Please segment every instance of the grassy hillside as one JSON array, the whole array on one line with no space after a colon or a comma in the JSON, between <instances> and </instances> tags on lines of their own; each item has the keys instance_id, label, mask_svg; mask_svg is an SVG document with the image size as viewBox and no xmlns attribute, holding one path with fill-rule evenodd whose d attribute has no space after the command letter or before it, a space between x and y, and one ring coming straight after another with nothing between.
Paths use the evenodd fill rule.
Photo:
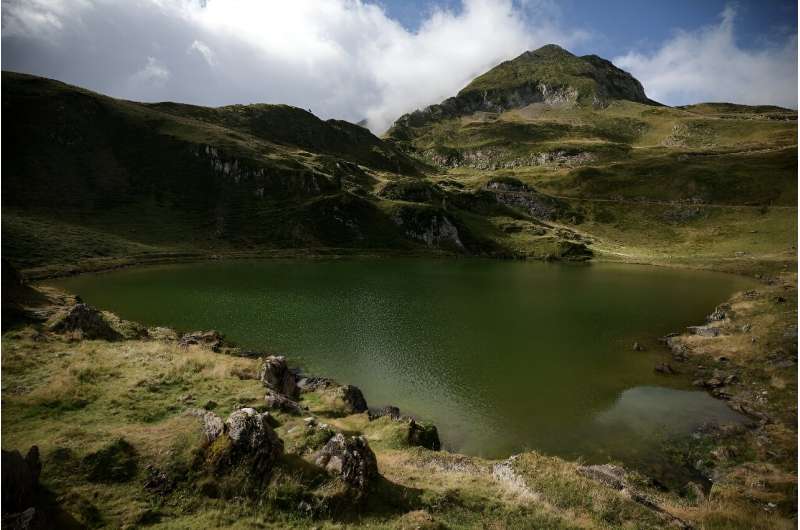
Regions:
<instances>
[{"instance_id":1,"label":"grassy hillside","mask_svg":"<svg viewBox=\"0 0 800 530\"><path fill-rule=\"evenodd\" d=\"M495 112L475 111L453 117L442 114L417 126L394 127L386 142L358 126L335 120L323 121L303 110L281 105L257 105L208 108L172 103L142 104L109 98L50 80L4 72L3 146L6 150L3 185L3 255L20 268L46 274L129 263L226 255L263 255L294 250L318 252L436 252L550 259L617 259L742 270L753 267L775 269L794 259L796 200L796 113L785 109L715 104L670 108L629 99L604 99L602 106L575 100L513 101ZM476 80L463 93L511 87L521 80L555 75L568 88L576 75L610 98L620 71L593 59L576 57L558 48L547 47L501 65Z\"/></svg>"}]
</instances>

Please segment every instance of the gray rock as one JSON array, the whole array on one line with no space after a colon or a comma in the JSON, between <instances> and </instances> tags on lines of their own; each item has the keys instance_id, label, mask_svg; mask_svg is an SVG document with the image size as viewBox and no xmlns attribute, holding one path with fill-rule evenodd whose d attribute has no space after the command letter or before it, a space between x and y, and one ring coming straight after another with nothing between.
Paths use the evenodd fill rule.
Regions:
<instances>
[{"instance_id":1,"label":"gray rock","mask_svg":"<svg viewBox=\"0 0 800 530\"><path fill-rule=\"evenodd\" d=\"M223 337L217 330L210 330L208 331L195 331L184 334L180 339L178 345L184 348L195 345L207 348L215 352L219 352L223 344Z\"/></svg>"},{"instance_id":2,"label":"gray rock","mask_svg":"<svg viewBox=\"0 0 800 530\"><path fill-rule=\"evenodd\" d=\"M340 399L344 402L349 413L360 413L368 410L367 403L360 389L352 385L344 385L336 388L336 397Z\"/></svg>"},{"instance_id":3,"label":"gray rock","mask_svg":"<svg viewBox=\"0 0 800 530\"><path fill-rule=\"evenodd\" d=\"M711 337L715 337L720 335L720 330L718 327L706 326L691 326L687 327L687 331L691 334L700 336Z\"/></svg>"},{"instance_id":4,"label":"gray rock","mask_svg":"<svg viewBox=\"0 0 800 530\"><path fill-rule=\"evenodd\" d=\"M334 380L323 377L301 377L297 382L297 386L301 392L314 392L320 390L324 390L332 387L339 386Z\"/></svg>"},{"instance_id":5,"label":"gray rock","mask_svg":"<svg viewBox=\"0 0 800 530\"><path fill-rule=\"evenodd\" d=\"M284 446L282 441L269 424L269 413L259 413L253 408L244 408L233 412L228 418L225 423L226 432L234 448L239 455L250 460L252 468L258 472L265 472L270 470L278 458L283 454Z\"/></svg>"},{"instance_id":6,"label":"gray rock","mask_svg":"<svg viewBox=\"0 0 800 530\"><path fill-rule=\"evenodd\" d=\"M303 410L299 404L295 401L290 399L286 396L270 390L268 390L265 396L266 405L269 409L282 411L294 414L299 414L303 413Z\"/></svg>"},{"instance_id":7,"label":"gray rock","mask_svg":"<svg viewBox=\"0 0 800 530\"><path fill-rule=\"evenodd\" d=\"M288 367L285 357L281 356L266 356L262 362L259 372L259 378L266 387L278 393L294 398L298 396L297 380L296 376Z\"/></svg>"},{"instance_id":8,"label":"gray rock","mask_svg":"<svg viewBox=\"0 0 800 530\"><path fill-rule=\"evenodd\" d=\"M722 321L727 317L728 313L731 309L730 304L724 303L726 304L721 304L715 308L714 312L711 313L707 318L707 322Z\"/></svg>"},{"instance_id":9,"label":"gray rock","mask_svg":"<svg viewBox=\"0 0 800 530\"><path fill-rule=\"evenodd\" d=\"M637 341L635 341L632 346L633 351L635 351L639 352L644 351L645 348Z\"/></svg>"},{"instance_id":10,"label":"gray rock","mask_svg":"<svg viewBox=\"0 0 800 530\"><path fill-rule=\"evenodd\" d=\"M360 492L364 492L370 484L378 475L377 460L365 437L361 436L346 437L339 432L329 440L326 444L317 454L315 460L317 464L333 474L341 477L344 482L349 486Z\"/></svg>"},{"instance_id":11,"label":"gray rock","mask_svg":"<svg viewBox=\"0 0 800 530\"><path fill-rule=\"evenodd\" d=\"M187 414L197 417L201 420L201 432L206 443L211 443L225 431L225 424L221 417L211 411L200 409L190 409Z\"/></svg>"},{"instance_id":12,"label":"gray rock","mask_svg":"<svg viewBox=\"0 0 800 530\"><path fill-rule=\"evenodd\" d=\"M378 419L382 417L388 416L393 420L397 420L401 419L400 409L397 406L388 405L378 409L368 409L368 416L370 421Z\"/></svg>"},{"instance_id":13,"label":"gray rock","mask_svg":"<svg viewBox=\"0 0 800 530\"><path fill-rule=\"evenodd\" d=\"M606 464L602 465L598 465L580 466L577 470L579 474L617 490L621 490L626 487L625 477L626 473L623 468L612 464Z\"/></svg>"}]
</instances>

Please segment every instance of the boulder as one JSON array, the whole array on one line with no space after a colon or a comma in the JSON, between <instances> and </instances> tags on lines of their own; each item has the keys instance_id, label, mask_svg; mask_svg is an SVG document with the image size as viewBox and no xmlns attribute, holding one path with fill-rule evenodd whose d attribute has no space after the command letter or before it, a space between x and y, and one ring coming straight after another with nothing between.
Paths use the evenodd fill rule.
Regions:
<instances>
[{"instance_id":1,"label":"boulder","mask_svg":"<svg viewBox=\"0 0 800 530\"><path fill-rule=\"evenodd\" d=\"M578 467L578 473L583 476L617 490L621 490L627 486L625 481L626 473L623 468L612 464L604 464L602 465L596 465L582 466Z\"/></svg>"},{"instance_id":2,"label":"boulder","mask_svg":"<svg viewBox=\"0 0 800 530\"><path fill-rule=\"evenodd\" d=\"M336 398L340 399L344 402L346 410L350 413L360 413L368 410L367 403L360 389L352 385L344 385L336 388L335 393Z\"/></svg>"},{"instance_id":3,"label":"boulder","mask_svg":"<svg viewBox=\"0 0 800 530\"><path fill-rule=\"evenodd\" d=\"M198 417L201 421L201 430L204 440L207 444L212 442L218 438L225 431L225 423L218 415L210 411L201 409L190 409L187 414Z\"/></svg>"},{"instance_id":4,"label":"boulder","mask_svg":"<svg viewBox=\"0 0 800 530\"><path fill-rule=\"evenodd\" d=\"M262 362L259 373L259 378L266 387L280 394L293 398L297 397L298 392L296 375L288 368L285 357L281 356L267 356Z\"/></svg>"},{"instance_id":5,"label":"boulder","mask_svg":"<svg viewBox=\"0 0 800 530\"><path fill-rule=\"evenodd\" d=\"M325 390L329 388L339 386L334 380L323 377L302 377L297 382L298 389L302 392L314 392L320 390Z\"/></svg>"},{"instance_id":6,"label":"boulder","mask_svg":"<svg viewBox=\"0 0 800 530\"><path fill-rule=\"evenodd\" d=\"M365 437L361 436L346 437L342 434L338 433L330 439L316 455L315 462L329 472L340 477L350 487L360 492L364 492L370 484L378 475L377 460Z\"/></svg>"},{"instance_id":7,"label":"boulder","mask_svg":"<svg viewBox=\"0 0 800 530\"><path fill-rule=\"evenodd\" d=\"M418 446L435 451L440 451L441 445L437 428L433 425L417 423L414 419L409 419L408 444L411 446Z\"/></svg>"},{"instance_id":8,"label":"boulder","mask_svg":"<svg viewBox=\"0 0 800 530\"><path fill-rule=\"evenodd\" d=\"M708 326L691 326L686 328L690 334L707 337L714 337L719 336L720 332L720 328L716 327Z\"/></svg>"},{"instance_id":9,"label":"boulder","mask_svg":"<svg viewBox=\"0 0 800 530\"><path fill-rule=\"evenodd\" d=\"M644 351L644 347L637 341L635 341L632 346L633 351L635 351L639 352Z\"/></svg>"},{"instance_id":10,"label":"boulder","mask_svg":"<svg viewBox=\"0 0 800 530\"><path fill-rule=\"evenodd\" d=\"M707 322L721 321L725 319L728 315L731 309L731 305L726 303L718 306L715 309L707 318Z\"/></svg>"},{"instance_id":11,"label":"boulder","mask_svg":"<svg viewBox=\"0 0 800 530\"><path fill-rule=\"evenodd\" d=\"M215 352L219 352L223 344L223 337L217 330L210 330L208 331L195 331L184 334L180 339L178 345L183 348L187 348L190 346L199 346L207 348Z\"/></svg>"},{"instance_id":12,"label":"boulder","mask_svg":"<svg viewBox=\"0 0 800 530\"><path fill-rule=\"evenodd\" d=\"M268 390L265 396L266 407L273 410L278 410L294 414L300 414L304 411L296 401L290 399L286 396L270 390Z\"/></svg>"},{"instance_id":13,"label":"boulder","mask_svg":"<svg viewBox=\"0 0 800 530\"><path fill-rule=\"evenodd\" d=\"M231 413L225 423L226 434L232 445L234 454L240 458L248 460L253 470L258 473L264 473L271 470L276 460L283 454L284 446L282 441L269 424L269 413L259 413L253 408L243 408Z\"/></svg>"},{"instance_id":14,"label":"boulder","mask_svg":"<svg viewBox=\"0 0 800 530\"><path fill-rule=\"evenodd\" d=\"M368 416L370 421L371 421L387 416L394 420L400 420L401 418L400 410L397 406L388 405L381 408L375 409L368 409Z\"/></svg>"},{"instance_id":15,"label":"boulder","mask_svg":"<svg viewBox=\"0 0 800 530\"><path fill-rule=\"evenodd\" d=\"M111 341L121 340L122 336L114 329L101 312L85 303L77 303L54 321L50 326L50 330L56 332L64 332L79 331L85 339L101 339Z\"/></svg>"}]
</instances>

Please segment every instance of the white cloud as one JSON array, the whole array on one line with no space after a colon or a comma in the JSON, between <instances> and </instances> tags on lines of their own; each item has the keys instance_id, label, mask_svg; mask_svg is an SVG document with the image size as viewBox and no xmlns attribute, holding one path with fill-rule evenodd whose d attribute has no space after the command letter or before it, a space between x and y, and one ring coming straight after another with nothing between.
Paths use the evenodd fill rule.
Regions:
<instances>
[{"instance_id":1,"label":"white cloud","mask_svg":"<svg viewBox=\"0 0 800 530\"><path fill-rule=\"evenodd\" d=\"M212 50L204 43L198 40L194 40L187 51L187 53L198 53L206 62L210 66L215 66L217 62L214 54Z\"/></svg>"},{"instance_id":2,"label":"white cloud","mask_svg":"<svg viewBox=\"0 0 800 530\"><path fill-rule=\"evenodd\" d=\"M501 61L552 41L568 47L583 38L582 32L568 32L558 27L549 2L527 2L523 10L508 0L464 0L460 11L434 10L413 33L388 17L379 5L358 0L294 0L290 2L267 2L258 0L86 0L69 4L64 0L3 0L3 66L43 74L127 99L174 100L207 105L260 102L286 103L310 109L322 117L335 117L357 121L366 117L374 131L381 132L402 114L453 95L473 77ZM44 46L41 29L45 27L53 46ZM142 58L150 58L142 70Z\"/></svg>"},{"instance_id":3,"label":"white cloud","mask_svg":"<svg viewBox=\"0 0 800 530\"><path fill-rule=\"evenodd\" d=\"M797 109L797 36L790 38L783 45L750 50L741 48L735 41L735 27L736 9L728 7L721 13L719 23L693 32L680 31L652 54L629 53L613 60L618 66L629 71L642 82L649 97L666 104L676 105L710 101L722 101L746 104L773 104Z\"/></svg>"},{"instance_id":4,"label":"white cloud","mask_svg":"<svg viewBox=\"0 0 800 530\"><path fill-rule=\"evenodd\" d=\"M153 86L160 87L164 86L170 76L170 70L160 61L156 57L149 56L145 66L130 76L130 80L134 86L144 86L142 87Z\"/></svg>"}]
</instances>

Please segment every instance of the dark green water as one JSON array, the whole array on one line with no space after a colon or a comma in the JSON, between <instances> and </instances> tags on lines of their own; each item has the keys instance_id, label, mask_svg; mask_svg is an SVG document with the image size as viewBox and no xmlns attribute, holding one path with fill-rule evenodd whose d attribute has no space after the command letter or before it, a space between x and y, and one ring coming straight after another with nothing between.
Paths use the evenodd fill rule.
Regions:
<instances>
[{"instance_id":1,"label":"dark green water","mask_svg":"<svg viewBox=\"0 0 800 530\"><path fill-rule=\"evenodd\" d=\"M689 432L704 422L730 422L739 419L725 404L689 387L685 378L655 375L653 365L667 357L655 338L702 321L714 306L748 285L740 278L719 274L616 265L572 265L498 261L384 259L313 262L224 262L154 267L64 279L56 283L97 306L111 310L128 319L184 329L218 329L243 347L283 353L308 373L329 376L361 387L371 406L396 404L405 412L436 422L447 449L497 458L529 448L567 457L583 456L588 461L615 459L630 463L649 459L666 437ZM647 346L647 352L631 351L634 339Z\"/></svg>"}]
</instances>

